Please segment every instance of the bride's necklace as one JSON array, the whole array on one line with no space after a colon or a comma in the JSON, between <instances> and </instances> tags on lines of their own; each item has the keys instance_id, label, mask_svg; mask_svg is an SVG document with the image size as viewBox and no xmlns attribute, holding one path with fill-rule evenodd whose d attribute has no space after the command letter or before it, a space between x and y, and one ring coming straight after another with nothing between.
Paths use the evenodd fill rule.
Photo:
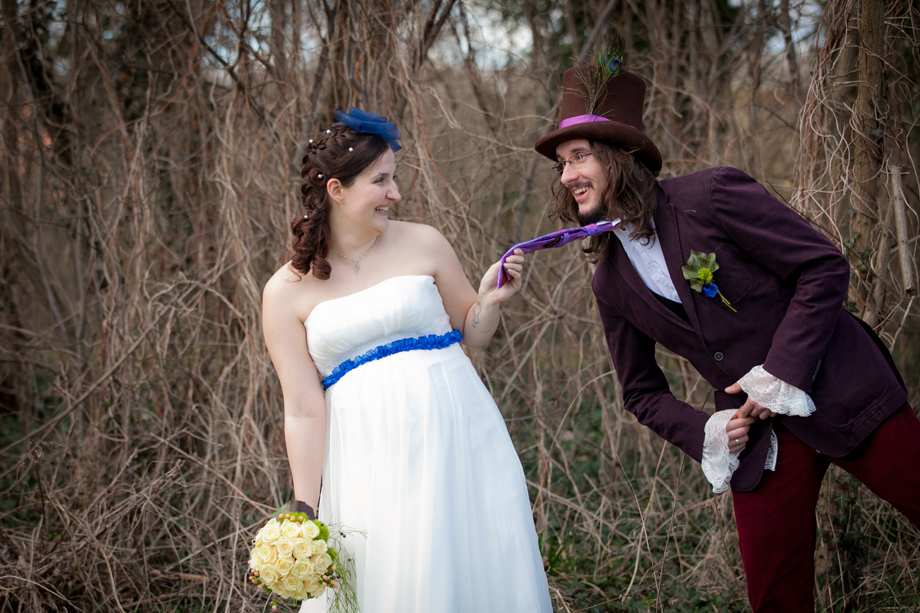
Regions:
<instances>
[{"instance_id":1,"label":"bride's necklace","mask_svg":"<svg viewBox=\"0 0 920 613\"><path fill-rule=\"evenodd\" d=\"M375 238L373 243L363 255L356 259L349 258L334 248L330 246L332 250L343 258L352 262L355 273L357 275L360 267L358 262L368 255L370 251L376 244L379 235L375 237Z\"/></svg>"}]
</instances>

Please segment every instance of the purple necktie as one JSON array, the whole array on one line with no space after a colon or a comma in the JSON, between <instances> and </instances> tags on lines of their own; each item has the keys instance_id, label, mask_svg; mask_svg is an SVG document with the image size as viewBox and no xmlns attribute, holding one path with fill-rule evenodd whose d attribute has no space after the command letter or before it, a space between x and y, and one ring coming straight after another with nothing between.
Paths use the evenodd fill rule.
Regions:
<instances>
[{"instance_id":1,"label":"purple necktie","mask_svg":"<svg viewBox=\"0 0 920 613\"><path fill-rule=\"evenodd\" d=\"M501 287L507 279L504 267L505 260L517 249L522 249L524 254L543 249L560 247L572 241L601 234L617 228L620 224L620 219L612 221L602 221L582 227L570 228L557 231L515 245L504 254L500 260L499 273L497 281L497 287Z\"/></svg>"}]
</instances>

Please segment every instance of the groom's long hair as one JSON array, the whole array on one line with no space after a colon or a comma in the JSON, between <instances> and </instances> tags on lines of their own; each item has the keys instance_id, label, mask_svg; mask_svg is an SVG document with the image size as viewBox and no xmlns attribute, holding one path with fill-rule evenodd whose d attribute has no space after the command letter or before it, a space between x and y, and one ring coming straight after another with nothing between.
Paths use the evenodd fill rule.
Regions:
<instances>
[{"instance_id":1,"label":"groom's long hair","mask_svg":"<svg viewBox=\"0 0 920 613\"><path fill-rule=\"evenodd\" d=\"M578 206L570 190L563 185L559 177L553 182L552 190L554 199L549 214L550 219L559 219L565 222L575 222L583 225L605 219L621 219L624 225L632 225L630 237L647 241L654 240L655 233L652 223L657 201L657 188L656 175L635 157L631 151L599 141L589 141L592 153L605 170L607 184L600 198L602 209L586 217L579 216ZM583 250L592 262L597 262L607 257L612 234L606 233L585 240Z\"/></svg>"}]
</instances>

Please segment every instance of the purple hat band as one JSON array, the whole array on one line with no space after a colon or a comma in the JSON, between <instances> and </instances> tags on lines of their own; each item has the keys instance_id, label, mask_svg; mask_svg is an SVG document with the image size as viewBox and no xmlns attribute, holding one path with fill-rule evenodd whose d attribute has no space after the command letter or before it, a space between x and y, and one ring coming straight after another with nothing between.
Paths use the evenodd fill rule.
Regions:
<instances>
[{"instance_id":1,"label":"purple hat band","mask_svg":"<svg viewBox=\"0 0 920 613\"><path fill-rule=\"evenodd\" d=\"M612 120L601 116L587 114L572 117L562 120L559 124L558 129L562 129L574 125L592 122L601 122L599 121L608 122ZM634 129L637 129L633 126L628 126Z\"/></svg>"}]
</instances>

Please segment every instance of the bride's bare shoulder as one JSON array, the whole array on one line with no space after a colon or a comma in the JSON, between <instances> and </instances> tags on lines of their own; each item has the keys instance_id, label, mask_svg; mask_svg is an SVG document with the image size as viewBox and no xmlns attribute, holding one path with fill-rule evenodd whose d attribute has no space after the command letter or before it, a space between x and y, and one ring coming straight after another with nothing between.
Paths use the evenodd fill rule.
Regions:
<instances>
[{"instance_id":1,"label":"bride's bare shoulder","mask_svg":"<svg viewBox=\"0 0 920 613\"><path fill-rule=\"evenodd\" d=\"M262 299L264 309L285 308L290 308L301 313L305 310L309 311L312 307L311 296L316 293L314 286L316 280L312 274L303 274L292 267L291 262L287 262L274 273L264 286Z\"/></svg>"},{"instance_id":2,"label":"bride's bare shoulder","mask_svg":"<svg viewBox=\"0 0 920 613\"><path fill-rule=\"evenodd\" d=\"M426 251L436 250L448 244L444 236L434 227L423 223L403 222L392 221L391 224L391 229L397 242L404 247Z\"/></svg>"},{"instance_id":3,"label":"bride's bare shoulder","mask_svg":"<svg viewBox=\"0 0 920 613\"><path fill-rule=\"evenodd\" d=\"M300 286L301 290L306 284L305 282L310 275L305 275L294 269L291 261L288 261L277 270L271 277L265 285L265 289L272 292L281 291L289 291Z\"/></svg>"}]
</instances>

